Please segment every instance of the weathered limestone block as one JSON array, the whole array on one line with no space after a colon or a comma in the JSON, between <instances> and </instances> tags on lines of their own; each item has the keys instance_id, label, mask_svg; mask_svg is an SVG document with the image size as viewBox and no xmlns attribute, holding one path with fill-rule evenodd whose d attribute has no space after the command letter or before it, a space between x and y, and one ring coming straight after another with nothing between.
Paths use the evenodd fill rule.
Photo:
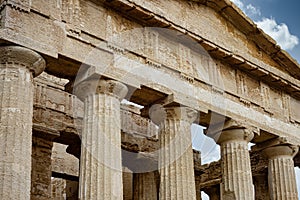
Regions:
<instances>
[{"instance_id":1,"label":"weathered limestone block","mask_svg":"<svg viewBox=\"0 0 300 200\"><path fill-rule=\"evenodd\" d=\"M199 181L196 180L196 200L202 200L201 192L200 188L201 189Z\"/></svg>"},{"instance_id":2,"label":"weathered limestone block","mask_svg":"<svg viewBox=\"0 0 300 200\"><path fill-rule=\"evenodd\" d=\"M31 1L29 0L1 0L0 3L2 4L1 6L3 5L7 5L12 7L16 9L17 10L23 11L25 12L29 12L31 7Z\"/></svg>"},{"instance_id":3,"label":"weathered limestone block","mask_svg":"<svg viewBox=\"0 0 300 200\"><path fill-rule=\"evenodd\" d=\"M196 200L202 200L202 198L200 188L196 188Z\"/></svg>"},{"instance_id":4,"label":"weathered limestone block","mask_svg":"<svg viewBox=\"0 0 300 200\"><path fill-rule=\"evenodd\" d=\"M268 180L271 200L297 200L298 196L297 189L293 158L297 153L299 148L294 146L274 146L267 148L263 151L269 159L268 170Z\"/></svg>"},{"instance_id":5,"label":"weathered limestone block","mask_svg":"<svg viewBox=\"0 0 300 200\"><path fill-rule=\"evenodd\" d=\"M220 198L220 186L218 183L217 185L210 187L209 187L205 189L204 190L205 193L209 196L210 200L219 200Z\"/></svg>"},{"instance_id":6,"label":"weathered limestone block","mask_svg":"<svg viewBox=\"0 0 300 200\"><path fill-rule=\"evenodd\" d=\"M252 181L252 176L250 158L248 148L248 143L253 139L254 135L252 128L246 129L239 124L231 120L224 124L224 126L219 137L215 139L221 147L221 157L222 179L222 184L221 191L222 199L226 200L230 200L234 199L239 200L254 200L254 187Z\"/></svg>"},{"instance_id":7,"label":"weathered limestone block","mask_svg":"<svg viewBox=\"0 0 300 200\"><path fill-rule=\"evenodd\" d=\"M1 149L0 154L0 199L21 199L28 200L30 199L31 177L31 162L32 140L32 126L33 104L33 77L38 75L45 69L45 61L40 55L26 48L15 46L4 46L0 48L0 134L0 145Z\"/></svg>"},{"instance_id":8,"label":"weathered limestone block","mask_svg":"<svg viewBox=\"0 0 300 200\"><path fill-rule=\"evenodd\" d=\"M51 162L51 158L53 143L52 141L48 141L44 139L35 137L33 137L32 144L33 144L32 149L32 162L31 185L31 200L47 200L51 198L51 179L52 171Z\"/></svg>"},{"instance_id":9,"label":"weathered limestone block","mask_svg":"<svg viewBox=\"0 0 300 200\"><path fill-rule=\"evenodd\" d=\"M136 200L157 200L158 198L158 190L155 172L153 171L154 172L136 173L134 175L134 195L133 199Z\"/></svg>"},{"instance_id":10,"label":"weathered limestone block","mask_svg":"<svg viewBox=\"0 0 300 200\"><path fill-rule=\"evenodd\" d=\"M255 199L258 200L270 200L269 190L268 185L268 179L267 174L260 174L262 175L254 176L253 179L255 187Z\"/></svg>"},{"instance_id":11,"label":"weathered limestone block","mask_svg":"<svg viewBox=\"0 0 300 200\"><path fill-rule=\"evenodd\" d=\"M123 199L122 174L121 147L121 133L120 110L120 100L126 95L128 90L126 86L118 82L110 80L109 81L101 80L89 80L81 83L76 87L76 93L84 102L84 110L83 129L81 138L82 142L81 148L80 169L80 175L79 198L83 200L86 199Z\"/></svg>"},{"instance_id":12,"label":"weathered limestone block","mask_svg":"<svg viewBox=\"0 0 300 200\"><path fill-rule=\"evenodd\" d=\"M68 146L57 143L54 143L53 145L52 156L52 164L51 162L52 168L52 172L58 173L61 174L69 175L73 177L78 177L79 175L79 161L77 158L70 154L66 152L67 147Z\"/></svg>"},{"instance_id":13,"label":"weathered limestone block","mask_svg":"<svg viewBox=\"0 0 300 200\"><path fill-rule=\"evenodd\" d=\"M150 115L155 124L159 124L159 138L160 144L159 161L160 183L159 199L163 200L172 199L178 199L176 200L187 199L196 200L195 179L194 174L193 155L190 131L191 133L191 125L197 116L197 112L192 109L185 107L167 107L169 108L156 107Z\"/></svg>"},{"instance_id":14,"label":"weathered limestone block","mask_svg":"<svg viewBox=\"0 0 300 200\"><path fill-rule=\"evenodd\" d=\"M52 195L50 199L53 200L63 199L72 200L78 200L78 181L74 181L62 178L55 178L53 176L51 185L52 191Z\"/></svg>"},{"instance_id":15,"label":"weathered limestone block","mask_svg":"<svg viewBox=\"0 0 300 200\"><path fill-rule=\"evenodd\" d=\"M129 169L127 167L123 167L123 178L122 176L123 180L123 200L132 200L133 198L133 172Z\"/></svg>"},{"instance_id":16,"label":"weathered limestone block","mask_svg":"<svg viewBox=\"0 0 300 200\"><path fill-rule=\"evenodd\" d=\"M79 178L79 160L72 155L68 154L66 151L67 146L58 143L54 143L52 151L52 161L51 165L52 171L52 177L51 181L52 187L52 199L63 199L65 198L69 200L78 200Z\"/></svg>"}]
</instances>

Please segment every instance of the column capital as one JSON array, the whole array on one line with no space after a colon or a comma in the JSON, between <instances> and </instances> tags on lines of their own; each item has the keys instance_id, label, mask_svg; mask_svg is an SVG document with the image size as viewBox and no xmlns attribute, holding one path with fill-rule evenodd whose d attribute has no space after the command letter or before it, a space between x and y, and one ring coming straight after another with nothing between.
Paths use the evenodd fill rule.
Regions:
<instances>
[{"instance_id":1,"label":"column capital","mask_svg":"<svg viewBox=\"0 0 300 200\"><path fill-rule=\"evenodd\" d=\"M32 50L19 46L1 46L0 49L0 65L4 65L14 67L16 67L16 65L21 66L28 68L32 73L34 78L43 72L46 66L46 63L42 56L36 52Z\"/></svg>"},{"instance_id":2,"label":"column capital","mask_svg":"<svg viewBox=\"0 0 300 200\"><path fill-rule=\"evenodd\" d=\"M76 95L83 101L88 96L94 94L105 94L113 96L121 100L125 97L128 91L128 89L126 85L120 82L113 80L93 79L89 79L91 80L86 80L80 83L75 86L75 95Z\"/></svg>"},{"instance_id":3,"label":"column capital","mask_svg":"<svg viewBox=\"0 0 300 200\"><path fill-rule=\"evenodd\" d=\"M299 150L299 146L291 145L277 145L279 146L275 146L267 147L267 148L263 150L264 155L270 159L280 157L289 157L293 158L298 152Z\"/></svg>"},{"instance_id":4,"label":"column capital","mask_svg":"<svg viewBox=\"0 0 300 200\"><path fill-rule=\"evenodd\" d=\"M243 128L239 128L237 129L231 129L223 130L220 136L216 142L219 144L220 144L231 141L246 141L247 143L251 141L252 140L254 136L254 131L253 133L252 129Z\"/></svg>"},{"instance_id":5,"label":"column capital","mask_svg":"<svg viewBox=\"0 0 300 200\"><path fill-rule=\"evenodd\" d=\"M198 112L195 110L191 108L182 106L170 107L163 107L163 106L159 104L155 104L157 105L152 106L149 111L151 120L156 124L159 125L166 119L175 119L179 120L186 121L189 123L193 123L196 119L198 115Z\"/></svg>"},{"instance_id":6,"label":"column capital","mask_svg":"<svg viewBox=\"0 0 300 200\"><path fill-rule=\"evenodd\" d=\"M212 138L219 144L229 141L243 141L250 142L253 138L256 133L257 135L259 131L258 128L248 125L244 122L240 122L235 120L229 120L224 122L224 124L218 124L209 128L206 132L206 135Z\"/></svg>"}]
</instances>

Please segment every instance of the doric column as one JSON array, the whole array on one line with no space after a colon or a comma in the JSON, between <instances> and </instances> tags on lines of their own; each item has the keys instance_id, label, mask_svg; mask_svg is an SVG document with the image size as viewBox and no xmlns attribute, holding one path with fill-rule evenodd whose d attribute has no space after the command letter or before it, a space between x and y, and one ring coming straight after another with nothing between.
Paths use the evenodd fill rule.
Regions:
<instances>
[{"instance_id":1,"label":"doric column","mask_svg":"<svg viewBox=\"0 0 300 200\"><path fill-rule=\"evenodd\" d=\"M155 172L147 172L143 173L135 173L133 177L134 177L134 200L157 200L158 192L156 180L155 176Z\"/></svg>"},{"instance_id":2,"label":"doric column","mask_svg":"<svg viewBox=\"0 0 300 200\"><path fill-rule=\"evenodd\" d=\"M33 78L41 73L45 67L45 61L40 55L33 51L22 47L14 46L2 46L0 49L0 145L1 149L0 154L0 199L10 200L11 199L17 199L30 200L31 179L31 162L32 140L32 127L33 105Z\"/></svg>"},{"instance_id":3,"label":"doric column","mask_svg":"<svg viewBox=\"0 0 300 200\"><path fill-rule=\"evenodd\" d=\"M194 176L193 155L191 139L191 125L197 116L197 112L187 107L166 107L168 108L153 109L150 116L155 123L159 125L159 140L160 144L159 157L160 186L159 195L159 200L170 200L168 199L180 200L185 199L196 200L195 180Z\"/></svg>"},{"instance_id":4,"label":"doric column","mask_svg":"<svg viewBox=\"0 0 300 200\"><path fill-rule=\"evenodd\" d=\"M84 101L84 112L83 127L81 141L82 139L80 165L80 175L79 198L82 200L86 199L91 200L97 200L101 199L106 200L118 199L119 200L123 198L122 173L121 148L120 105L120 100L122 100L127 93L128 89L124 84L111 80L93 80L84 81L77 86L75 92L78 97Z\"/></svg>"},{"instance_id":5,"label":"doric column","mask_svg":"<svg viewBox=\"0 0 300 200\"><path fill-rule=\"evenodd\" d=\"M251 129L246 129L235 124L235 122L229 122L224 124L225 125L217 141L217 142L221 147L221 155L222 177L221 195L223 200L230 200L234 199L239 200L254 200L254 188L252 180L252 176L250 158L248 148L248 144L252 139L254 135Z\"/></svg>"},{"instance_id":6,"label":"doric column","mask_svg":"<svg viewBox=\"0 0 300 200\"><path fill-rule=\"evenodd\" d=\"M268 180L271 200L297 200L298 198L296 182L296 178L294 169L294 165L293 158L298 151L298 147L292 146L285 146L278 146L268 147L263 151L269 160L268 169Z\"/></svg>"}]
</instances>

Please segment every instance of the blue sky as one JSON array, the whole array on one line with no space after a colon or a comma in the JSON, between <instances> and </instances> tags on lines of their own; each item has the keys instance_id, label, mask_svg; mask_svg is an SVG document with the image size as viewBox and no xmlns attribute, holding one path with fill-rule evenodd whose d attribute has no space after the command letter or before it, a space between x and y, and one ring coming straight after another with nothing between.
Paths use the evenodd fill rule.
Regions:
<instances>
[{"instance_id":1,"label":"blue sky","mask_svg":"<svg viewBox=\"0 0 300 200\"><path fill-rule=\"evenodd\" d=\"M264 30L268 34L275 39L282 48L287 51L300 63L300 24L299 20L300 16L299 10L300 6L300 0L285 0L287 1L279 0L230 0L233 2L249 17L258 24L258 26Z\"/></svg>"}]
</instances>

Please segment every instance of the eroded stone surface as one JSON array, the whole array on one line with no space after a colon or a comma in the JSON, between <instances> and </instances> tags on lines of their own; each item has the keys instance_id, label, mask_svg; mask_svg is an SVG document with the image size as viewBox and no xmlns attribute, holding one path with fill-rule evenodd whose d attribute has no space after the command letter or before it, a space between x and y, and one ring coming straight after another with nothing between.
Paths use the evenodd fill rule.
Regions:
<instances>
[{"instance_id":1,"label":"eroded stone surface","mask_svg":"<svg viewBox=\"0 0 300 200\"><path fill-rule=\"evenodd\" d=\"M264 150L264 152L269 159L268 170L268 179L270 194L271 199L291 199L296 200L298 199L298 195L296 181L294 166L293 158L297 153L300 147L286 146L275 146L273 147L269 147Z\"/></svg>"},{"instance_id":2,"label":"eroded stone surface","mask_svg":"<svg viewBox=\"0 0 300 200\"><path fill-rule=\"evenodd\" d=\"M250 158L248 150L248 144L252 139L254 135L250 130L250 132L242 127L230 127L227 129L223 130L217 142L221 145L221 157L222 179L222 185L221 194L223 199L235 199L254 200L254 186L252 180L252 176Z\"/></svg>"},{"instance_id":3,"label":"eroded stone surface","mask_svg":"<svg viewBox=\"0 0 300 200\"><path fill-rule=\"evenodd\" d=\"M0 145L2 149L0 155L0 180L0 199L19 199L30 200L31 173L32 132L33 100L33 94L34 90L33 83L33 76L39 74L45 67L45 62L40 55L26 48L11 46L4 47L0 47L0 104Z\"/></svg>"},{"instance_id":4,"label":"eroded stone surface","mask_svg":"<svg viewBox=\"0 0 300 200\"><path fill-rule=\"evenodd\" d=\"M33 137L32 152L32 160L31 183L31 195L30 199L35 200L46 200L51 199L51 182L52 170L51 159L53 143L52 141L48 141L44 139L35 137Z\"/></svg>"},{"instance_id":5,"label":"eroded stone surface","mask_svg":"<svg viewBox=\"0 0 300 200\"><path fill-rule=\"evenodd\" d=\"M81 148L80 167L79 192L79 199L123 199L122 172L121 145L121 135L120 100L126 95L127 91L126 86L115 81L93 80L91 81L86 81L77 87L78 94L84 101L84 107L83 130L81 138L82 142Z\"/></svg>"},{"instance_id":6,"label":"eroded stone surface","mask_svg":"<svg viewBox=\"0 0 300 200\"><path fill-rule=\"evenodd\" d=\"M170 199L196 199L195 182L193 166L193 153L190 133L192 122L197 118L197 112L189 108L183 107L179 107L161 108L153 111L153 119L160 127L159 133L160 149L158 166L160 175L160 180L159 199L165 200Z\"/></svg>"},{"instance_id":7,"label":"eroded stone surface","mask_svg":"<svg viewBox=\"0 0 300 200\"><path fill-rule=\"evenodd\" d=\"M156 173L155 171L150 171L152 172L139 173L135 173L133 176L134 186L133 190L134 190L133 196L133 200L157 200L158 198L158 184Z\"/></svg>"}]
</instances>

